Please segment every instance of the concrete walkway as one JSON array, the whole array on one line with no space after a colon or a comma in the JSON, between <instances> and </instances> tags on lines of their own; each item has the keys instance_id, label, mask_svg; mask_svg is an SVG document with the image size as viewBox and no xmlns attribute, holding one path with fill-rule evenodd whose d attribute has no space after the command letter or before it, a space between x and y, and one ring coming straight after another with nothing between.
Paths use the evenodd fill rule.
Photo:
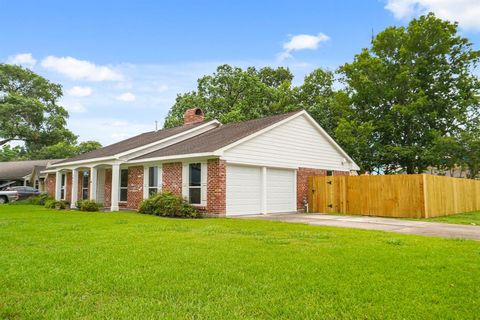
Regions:
<instances>
[{"instance_id":1,"label":"concrete walkway","mask_svg":"<svg viewBox=\"0 0 480 320\"><path fill-rule=\"evenodd\" d=\"M451 238L460 238L465 239L480 240L480 226L474 226L453 224L404 220L392 218L386 218L359 216L341 216L322 214L307 214L287 213L285 214L277 214L257 215L239 216L236 218L251 219L268 220L307 224L312 225L373 230L428 236Z\"/></svg>"}]
</instances>

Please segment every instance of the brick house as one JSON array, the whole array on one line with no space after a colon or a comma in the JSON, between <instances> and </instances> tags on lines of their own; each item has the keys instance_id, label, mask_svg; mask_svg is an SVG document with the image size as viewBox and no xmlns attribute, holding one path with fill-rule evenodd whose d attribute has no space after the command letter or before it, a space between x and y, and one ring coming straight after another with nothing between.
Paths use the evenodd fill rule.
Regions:
<instances>
[{"instance_id":1,"label":"brick house","mask_svg":"<svg viewBox=\"0 0 480 320\"><path fill-rule=\"evenodd\" d=\"M210 213L225 215L269 213L301 210L307 194L308 177L312 175L347 175L351 172L359 169L355 163L315 121L307 112L303 110L237 123L223 125L217 120L205 121L202 110L196 108L185 111L183 126L145 133L85 154L58 162L48 167L46 182L48 192L57 199L68 200L73 206L78 199L92 199L102 203L112 211L117 211L121 208L137 209L142 200L162 190L168 190L183 197L196 206Z\"/></svg>"}]
</instances>

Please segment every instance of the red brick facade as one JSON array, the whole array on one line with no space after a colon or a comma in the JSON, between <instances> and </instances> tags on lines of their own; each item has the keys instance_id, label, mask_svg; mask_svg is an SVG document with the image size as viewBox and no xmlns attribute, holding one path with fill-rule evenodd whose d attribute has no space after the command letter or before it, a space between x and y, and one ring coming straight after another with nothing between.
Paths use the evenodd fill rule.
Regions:
<instances>
[{"instance_id":1,"label":"red brick facade","mask_svg":"<svg viewBox=\"0 0 480 320\"><path fill-rule=\"evenodd\" d=\"M210 213L222 214L226 214L226 163L224 160L216 159L212 159L207 162L208 171L207 169L207 206L206 211Z\"/></svg>"},{"instance_id":2,"label":"red brick facade","mask_svg":"<svg viewBox=\"0 0 480 320\"><path fill-rule=\"evenodd\" d=\"M45 180L45 183L46 191L50 197L55 198L55 191L56 179L56 175L54 174L48 174Z\"/></svg>"},{"instance_id":3,"label":"red brick facade","mask_svg":"<svg viewBox=\"0 0 480 320\"><path fill-rule=\"evenodd\" d=\"M111 200L112 180L112 170L110 169L106 169L105 172L105 186L104 205L106 207L110 207L111 205Z\"/></svg>"},{"instance_id":4,"label":"red brick facade","mask_svg":"<svg viewBox=\"0 0 480 320\"><path fill-rule=\"evenodd\" d=\"M71 200L72 189L71 187L72 185L72 175L71 173L67 173L66 175L66 179L65 190L66 188L65 195L65 202L66 200L69 204Z\"/></svg>"},{"instance_id":5,"label":"red brick facade","mask_svg":"<svg viewBox=\"0 0 480 320\"><path fill-rule=\"evenodd\" d=\"M197 108L193 108L185 111L183 118L184 118L184 125L191 124L204 121L204 115L201 109Z\"/></svg>"},{"instance_id":6,"label":"red brick facade","mask_svg":"<svg viewBox=\"0 0 480 320\"><path fill-rule=\"evenodd\" d=\"M127 197L127 201L126 208L138 209L140 203L143 199L143 182L144 170L143 166L137 166L133 167L128 167L128 184Z\"/></svg>"},{"instance_id":7,"label":"red brick facade","mask_svg":"<svg viewBox=\"0 0 480 320\"><path fill-rule=\"evenodd\" d=\"M169 191L179 196L182 196L182 162L176 162L174 163L167 163L163 164L162 171L162 191Z\"/></svg>"}]
</instances>

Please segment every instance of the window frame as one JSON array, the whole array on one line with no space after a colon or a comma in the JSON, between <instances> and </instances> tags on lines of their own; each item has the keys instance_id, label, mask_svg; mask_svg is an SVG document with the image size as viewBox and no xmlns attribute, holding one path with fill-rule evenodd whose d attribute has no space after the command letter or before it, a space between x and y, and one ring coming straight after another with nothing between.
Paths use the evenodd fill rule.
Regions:
<instances>
[{"instance_id":1,"label":"window frame","mask_svg":"<svg viewBox=\"0 0 480 320\"><path fill-rule=\"evenodd\" d=\"M67 178L65 173L61 173L60 190L60 198L61 200L65 200L66 198L66 182Z\"/></svg>"},{"instance_id":2,"label":"window frame","mask_svg":"<svg viewBox=\"0 0 480 320\"><path fill-rule=\"evenodd\" d=\"M120 169L119 190L119 202L127 202L128 200L128 168L124 169ZM122 185L124 181L123 173L126 172L126 177L125 186ZM125 197L126 198L122 199L122 191L124 191L125 190Z\"/></svg>"},{"instance_id":3,"label":"window frame","mask_svg":"<svg viewBox=\"0 0 480 320\"><path fill-rule=\"evenodd\" d=\"M187 183L188 193L188 200L190 204L197 205L201 205L202 203L202 166L201 162L191 162L193 163L188 163L188 179ZM198 180L198 185L192 185L192 173L191 169L193 165L194 165L198 166L199 172L198 176L199 182ZM192 202L192 198L191 191L192 189L199 190L199 195L198 202Z\"/></svg>"},{"instance_id":4,"label":"window frame","mask_svg":"<svg viewBox=\"0 0 480 320\"><path fill-rule=\"evenodd\" d=\"M84 171L83 170L82 175L81 192L82 200L88 200L89 198L89 188L90 176L89 171ZM86 181L85 179L86 177Z\"/></svg>"},{"instance_id":5,"label":"window frame","mask_svg":"<svg viewBox=\"0 0 480 320\"><path fill-rule=\"evenodd\" d=\"M149 197L161 191L161 184L160 180L161 172L160 173L161 167L159 166L150 166L147 171L148 177L147 186L147 196ZM153 178L152 175L152 171L153 173Z\"/></svg>"}]
</instances>

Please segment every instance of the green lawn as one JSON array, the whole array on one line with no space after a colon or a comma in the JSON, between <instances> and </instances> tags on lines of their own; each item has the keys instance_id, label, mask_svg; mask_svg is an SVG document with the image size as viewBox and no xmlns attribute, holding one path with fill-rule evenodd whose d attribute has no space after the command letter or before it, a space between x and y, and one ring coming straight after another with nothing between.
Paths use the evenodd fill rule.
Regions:
<instances>
[{"instance_id":1,"label":"green lawn","mask_svg":"<svg viewBox=\"0 0 480 320\"><path fill-rule=\"evenodd\" d=\"M422 219L423 221L451 223L457 224L461 224L474 225L480 226L480 211L476 211L478 212L472 212L466 213L447 216L438 217L425 219Z\"/></svg>"},{"instance_id":2,"label":"green lawn","mask_svg":"<svg viewBox=\"0 0 480 320\"><path fill-rule=\"evenodd\" d=\"M471 319L478 318L480 307L480 242L401 235L368 231L320 227L265 221L222 219L185 220L160 218L132 213L88 213L53 211L34 206L0 206L0 319L78 318L199 319L267 318L274 319L339 319Z\"/></svg>"}]
</instances>

